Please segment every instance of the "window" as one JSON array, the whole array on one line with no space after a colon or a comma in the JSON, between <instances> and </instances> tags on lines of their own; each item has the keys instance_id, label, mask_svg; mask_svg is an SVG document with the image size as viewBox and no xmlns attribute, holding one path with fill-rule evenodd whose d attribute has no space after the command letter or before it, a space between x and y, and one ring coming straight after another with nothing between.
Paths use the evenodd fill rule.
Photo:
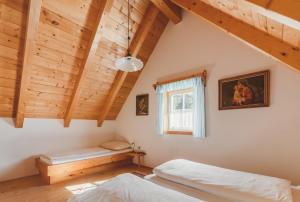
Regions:
<instances>
[{"instance_id":1,"label":"window","mask_svg":"<svg viewBox=\"0 0 300 202\"><path fill-rule=\"evenodd\" d=\"M194 115L193 106L193 89L191 88L189 89L179 90L175 91L171 91L166 94L167 104L167 110L165 118L166 119L166 127L165 129L167 134L181 134L192 135L193 127L193 113Z\"/></svg>"},{"instance_id":2,"label":"window","mask_svg":"<svg viewBox=\"0 0 300 202\"><path fill-rule=\"evenodd\" d=\"M204 83L200 77L192 77L192 78L175 81L168 82L161 84L155 85L157 97L157 134L161 136L168 134L191 135L196 138L205 138L205 104Z\"/></svg>"}]
</instances>

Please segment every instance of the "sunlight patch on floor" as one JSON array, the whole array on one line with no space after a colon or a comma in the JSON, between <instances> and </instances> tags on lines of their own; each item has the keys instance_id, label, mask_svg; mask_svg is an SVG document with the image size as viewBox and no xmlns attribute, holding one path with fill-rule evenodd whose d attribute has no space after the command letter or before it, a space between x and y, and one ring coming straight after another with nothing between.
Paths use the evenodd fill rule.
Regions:
<instances>
[{"instance_id":1,"label":"sunlight patch on floor","mask_svg":"<svg viewBox=\"0 0 300 202\"><path fill-rule=\"evenodd\" d=\"M90 183L83 183L85 184L81 184L64 187L74 195L76 195L81 194L85 192L96 188L97 186L96 184Z\"/></svg>"},{"instance_id":2,"label":"sunlight patch on floor","mask_svg":"<svg viewBox=\"0 0 300 202\"><path fill-rule=\"evenodd\" d=\"M82 194L83 193L87 191L95 189L98 186L107 181L108 180L100 180L102 181L97 181L93 183L89 183L79 184L75 185L67 186L64 188L66 189L72 193L74 195Z\"/></svg>"}]
</instances>

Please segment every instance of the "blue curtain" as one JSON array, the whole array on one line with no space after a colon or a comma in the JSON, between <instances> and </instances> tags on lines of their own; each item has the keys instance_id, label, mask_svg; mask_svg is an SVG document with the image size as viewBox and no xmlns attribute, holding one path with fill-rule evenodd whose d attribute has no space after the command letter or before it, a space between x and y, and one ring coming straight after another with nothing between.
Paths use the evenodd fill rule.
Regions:
<instances>
[{"instance_id":1,"label":"blue curtain","mask_svg":"<svg viewBox=\"0 0 300 202\"><path fill-rule=\"evenodd\" d=\"M157 112L157 132L160 136L164 135L164 108L165 110L164 101L164 95L165 93L170 91L181 90L189 88L193 88L194 94L194 115L193 122L194 120L193 127L194 125L193 132L193 136L197 138L204 138L206 137L205 132L205 100L204 85L202 79L198 77L197 77L189 79L175 82L157 86L156 90L157 96L157 105L158 103Z\"/></svg>"},{"instance_id":2,"label":"blue curtain","mask_svg":"<svg viewBox=\"0 0 300 202\"><path fill-rule=\"evenodd\" d=\"M157 93L157 106L158 104L157 111L158 109L157 114L157 133L161 136L165 135L164 134L164 93L159 92L158 90ZM156 90L160 87L158 86Z\"/></svg>"}]
</instances>

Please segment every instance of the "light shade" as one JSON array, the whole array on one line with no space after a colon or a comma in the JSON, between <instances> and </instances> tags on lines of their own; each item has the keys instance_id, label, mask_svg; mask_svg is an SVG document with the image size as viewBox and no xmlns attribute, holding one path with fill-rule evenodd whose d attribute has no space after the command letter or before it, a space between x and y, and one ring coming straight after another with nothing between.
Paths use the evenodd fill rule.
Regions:
<instances>
[{"instance_id":1,"label":"light shade","mask_svg":"<svg viewBox=\"0 0 300 202\"><path fill-rule=\"evenodd\" d=\"M141 70L143 67L143 62L139 59L131 56L127 56L125 57L124 57L117 59L115 64L116 68L122 71L129 72L133 72Z\"/></svg>"}]
</instances>

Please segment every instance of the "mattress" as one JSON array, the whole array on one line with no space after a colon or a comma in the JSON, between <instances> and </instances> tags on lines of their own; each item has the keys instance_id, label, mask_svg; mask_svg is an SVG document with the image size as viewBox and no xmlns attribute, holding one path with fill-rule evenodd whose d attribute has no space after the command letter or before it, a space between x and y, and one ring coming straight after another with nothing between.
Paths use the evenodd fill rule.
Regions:
<instances>
[{"instance_id":1,"label":"mattress","mask_svg":"<svg viewBox=\"0 0 300 202\"><path fill-rule=\"evenodd\" d=\"M156 167L152 172L161 178L208 192L212 194L237 201L252 202L271 202L269 201L291 202L292 200L290 181L283 179L239 171L227 169L210 165L190 161L182 159L176 159L167 162Z\"/></svg>"},{"instance_id":2,"label":"mattress","mask_svg":"<svg viewBox=\"0 0 300 202\"><path fill-rule=\"evenodd\" d=\"M232 200L226 199L222 197L218 196L190 187L180 184L161 178L154 174L152 174L144 177L145 180L151 181L151 182L164 187L180 192L195 198L197 198L204 201L215 202L233 202Z\"/></svg>"},{"instance_id":3,"label":"mattress","mask_svg":"<svg viewBox=\"0 0 300 202\"><path fill-rule=\"evenodd\" d=\"M215 202L232 202L231 200L227 199L196 189L180 184L161 178L154 174L153 174L143 177L147 180L159 185L185 194L204 201ZM292 194L293 198L293 202L300 202L300 186L297 187L291 186Z\"/></svg>"},{"instance_id":4,"label":"mattress","mask_svg":"<svg viewBox=\"0 0 300 202\"><path fill-rule=\"evenodd\" d=\"M42 155L40 157L41 160L50 165L54 165L59 164L66 163L94 158L108 156L116 154L125 153L132 151L132 149L128 149L116 151L106 149L99 147L94 147L92 148L88 148L71 151L59 153L55 153Z\"/></svg>"}]
</instances>

